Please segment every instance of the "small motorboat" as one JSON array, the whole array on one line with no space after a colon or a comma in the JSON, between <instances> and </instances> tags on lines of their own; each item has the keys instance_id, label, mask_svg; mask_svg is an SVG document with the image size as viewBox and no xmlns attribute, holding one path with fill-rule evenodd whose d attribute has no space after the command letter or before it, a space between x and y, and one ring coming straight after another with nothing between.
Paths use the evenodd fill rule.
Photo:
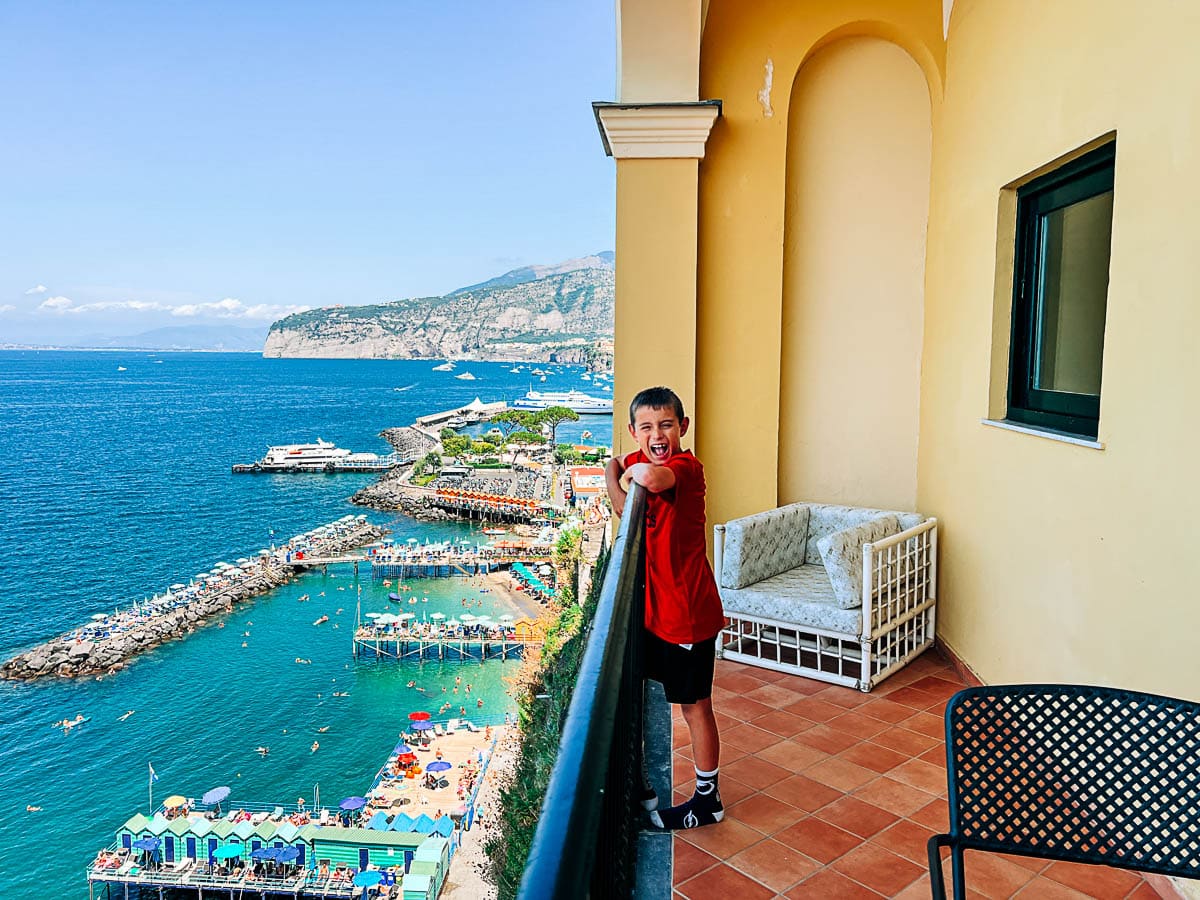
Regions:
<instances>
[{"instance_id":1,"label":"small motorboat","mask_svg":"<svg viewBox=\"0 0 1200 900\"><path fill-rule=\"evenodd\" d=\"M404 597L399 594L395 593L389 593L388 596L389 601L400 603L404 602Z\"/></svg>"}]
</instances>

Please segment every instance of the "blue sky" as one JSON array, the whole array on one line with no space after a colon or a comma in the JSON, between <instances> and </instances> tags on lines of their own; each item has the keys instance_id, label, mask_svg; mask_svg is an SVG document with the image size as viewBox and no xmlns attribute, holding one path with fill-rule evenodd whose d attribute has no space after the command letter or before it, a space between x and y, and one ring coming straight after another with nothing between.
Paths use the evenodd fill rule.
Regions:
<instances>
[{"instance_id":1,"label":"blue sky","mask_svg":"<svg viewBox=\"0 0 1200 900\"><path fill-rule=\"evenodd\" d=\"M49 342L183 324L265 325L291 308L358 303L442 293L524 264L552 262L613 247L614 169L597 136L589 101L614 97L614 15L611 0L501 3L466 0L370 2L60 2L5 0L0 15L0 341Z\"/></svg>"}]
</instances>

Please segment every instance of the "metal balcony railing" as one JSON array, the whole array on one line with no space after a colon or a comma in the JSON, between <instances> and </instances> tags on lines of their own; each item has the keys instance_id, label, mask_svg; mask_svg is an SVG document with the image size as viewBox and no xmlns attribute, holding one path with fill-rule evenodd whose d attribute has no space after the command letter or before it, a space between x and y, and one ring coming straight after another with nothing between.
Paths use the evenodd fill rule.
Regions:
<instances>
[{"instance_id":1,"label":"metal balcony railing","mask_svg":"<svg viewBox=\"0 0 1200 900\"><path fill-rule=\"evenodd\" d=\"M644 548L645 490L635 484L627 497L620 529L612 550L565 723L556 760L518 895L523 900L580 900L584 898L629 898L635 883L640 807L643 705L641 628L644 614Z\"/></svg>"}]
</instances>

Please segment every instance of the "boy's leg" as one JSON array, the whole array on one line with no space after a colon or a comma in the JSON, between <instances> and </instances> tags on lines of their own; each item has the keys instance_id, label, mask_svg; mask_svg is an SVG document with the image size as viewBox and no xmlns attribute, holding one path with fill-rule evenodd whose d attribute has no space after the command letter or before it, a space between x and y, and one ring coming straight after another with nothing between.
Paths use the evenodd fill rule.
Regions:
<instances>
[{"instance_id":1,"label":"boy's leg","mask_svg":"<svg viewBox=\"0 0 1200 900\"><path fill-rule=\"evenodd\" d=\"M689 682L678 688L682 695L679 699L670 698L679 704L690 734L696 775L696 789L692 798L683 804L651 813L650 818L654 825L668 829L685 829L716 823L723 819L724 812L717 783L720 748L719 733L712 706L711 691L715 640L696 647L697 653L686 660L690 669Z\"/></svg>"}]
</instances>

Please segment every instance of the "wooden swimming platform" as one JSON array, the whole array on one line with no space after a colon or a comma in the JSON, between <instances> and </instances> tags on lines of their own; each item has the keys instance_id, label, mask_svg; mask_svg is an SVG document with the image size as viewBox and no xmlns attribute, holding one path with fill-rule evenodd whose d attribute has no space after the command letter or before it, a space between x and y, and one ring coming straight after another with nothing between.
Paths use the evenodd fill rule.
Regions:
<instances>
[{"instance_id":1,"label":"wooden swimming platform","mask_svg":"<svg viewBox=\"0 0 1200 900\"><path fill-rule=\"evenodd\" d=\"M361 658L366 654L381 659L408 659L473 660L522 658L527 647L542 647L542 638L520 637L493 638L489 637L434 637L379 635L368 629L358 629L353 640L353 654L356 659Z\"/></svg>"}]
</instances>

